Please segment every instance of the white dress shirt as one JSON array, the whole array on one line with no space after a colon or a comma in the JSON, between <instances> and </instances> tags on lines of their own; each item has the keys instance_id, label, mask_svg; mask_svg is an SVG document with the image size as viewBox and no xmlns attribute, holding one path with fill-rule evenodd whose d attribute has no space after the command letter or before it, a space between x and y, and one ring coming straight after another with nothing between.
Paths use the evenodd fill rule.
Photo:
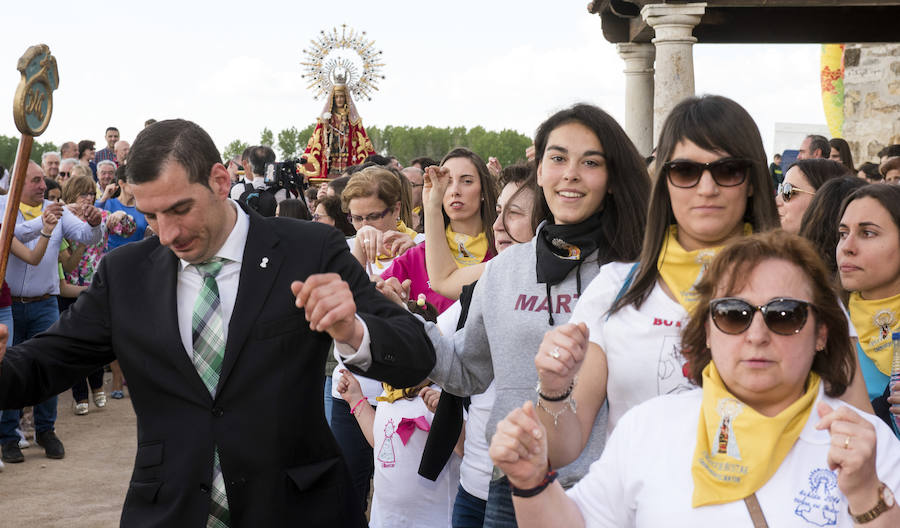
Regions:
<instances>
[{"instance_id":1,"label":"white dress shirt","mask_svg":"<svg viewBox=\"0 0 900 528\"><path fill-rule=\"evenodd\" d=\"M37 266L30 265L11 254L9 256L6 280L14 297L38 297L46 294L59 295L58 253L63 238L86 245L93 245L99 242L104 234L105 223L101 221L97 226L92 226L63 207L63 215L51 234L45 254ZM22 213L18 211L16 219L15 235L23 244L32 249L36 246L44 223L41 217L26 221ZM7 196L0 196L0 210L6 211ZM44 200L44 207L52 202Z\"/></svg>"},{"instance_id":2,"label":"white dress shirt","mask_svg":"<svg viewBox=\"0 0 900 528\"><path fill-rule=\"evenodd\" d=\"M230 321L234 308L239 283L242 261L249 228L249 216L234 202L229 200L229 204L236 209L237 219L227 239L214 256L227 259L216 278L219 292L220 308L223 320L223 330L227 339ZM203 283L203 279L198 268L184 260L179 259L176 296L177 302L177 317L180 336L189 358L193 359L192 318L194 305Z\"/></svg>"}]
</instances>

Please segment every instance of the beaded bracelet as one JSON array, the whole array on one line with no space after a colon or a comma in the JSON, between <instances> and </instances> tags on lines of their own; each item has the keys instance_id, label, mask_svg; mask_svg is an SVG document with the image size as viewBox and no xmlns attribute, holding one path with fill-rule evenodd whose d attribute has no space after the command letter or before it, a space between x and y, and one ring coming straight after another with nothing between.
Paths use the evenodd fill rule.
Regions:
<instances>
[{"instance_id":1,"label":"beaded bracelet","mask_svg":"<svg viewBox=\"0 0 900 528\"><path fill-rule=\"evenodd\" d=\"M367 398L363 397L355 404L351 410L351 415L352 413L355 417L355 412L358 407L364 402L367 401Z\"/></svg>"},{"instance_id":2,"label":"beaded bracelet","mask_svg":"<svg viewBox=\"0 0 900 528\"><path fill-rule=\"evenodd\" d=\"M521 489L514 486L510 483L511 492L513 496L527 498L535 496L543 491L556 480L558 475L557 472L552 470L548 466L548 470L542 482L535 487L528 489Z\"/></svg>"}]
</instances>

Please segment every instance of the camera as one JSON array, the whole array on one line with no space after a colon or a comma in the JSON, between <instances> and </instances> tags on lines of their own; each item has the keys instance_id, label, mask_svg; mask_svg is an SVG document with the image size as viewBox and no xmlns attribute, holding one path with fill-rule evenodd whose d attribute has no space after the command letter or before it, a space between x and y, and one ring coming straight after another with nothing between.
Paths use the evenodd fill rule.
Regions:
<instances>
[{"instance_id":1,"label":"camera","mask_svg":"<svg viewBox=\"0 0 900 528\"><path fill-rule=\"evenodd\" d=\"M265 168L264 181L267 186L284 188L294 195L302 195L305 190L308 186L308 182L303 174L298 170L298 166L302 166L308 162L306 156L279 162L268 163Z\"/></svg>"}]
</instances>

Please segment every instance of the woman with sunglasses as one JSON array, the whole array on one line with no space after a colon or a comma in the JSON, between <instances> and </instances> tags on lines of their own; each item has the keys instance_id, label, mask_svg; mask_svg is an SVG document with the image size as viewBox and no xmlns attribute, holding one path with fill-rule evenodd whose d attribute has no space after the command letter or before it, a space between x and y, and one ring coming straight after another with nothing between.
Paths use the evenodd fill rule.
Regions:
<instances>
[{"instance_id":1,"label":"woman with sunglasses","mask_svg":"<svg viewBox=\"0 0 900 528\"><path fill-rule=\"evenodd\" d=\"M883 184L870 184L855 191L842 203L836 257L841 284L844 289L851 292L848 305L851 321L859 337L857 354L867 389L877 411L885 411L884 395L889 387L892 356L892 333L900 330L900 187ZM890 403L900 404L900 394L890 397ZM878 412L882 416L889 418L884 412Z\"/></svg>"},{"instance_id":2,"label":"woman with sunglasses","mask_svg":"<svg viewBox=\"0 0 900 528\"><path fill-rule=\"evenodd\" d=\"M783 182L779 184L776 193L776 201L782 229L794 234L798 234L801 228L803 215L809 207L817 190L827 181L833 178L854 175L846 167L838 162L826 159L805 159L793 163L786 173Z\"/></svg>"},{"instance_id":3,"label":"woman with sunglasses","mask_svg":"<svg viewBox=\"0 0 900 528\"><path fill-rule=\"evenodd\" d=\"M442 219L442 237L432 241L448 246L456 265L461 268L480 264L489 261L496 253L492 226L496 218L497 191L495 182L482 158L469 149L457 148L447 154L441 162L440 166L429 169L440 173L446 180L438 193L428 189L423 191L423 204L427 213L441 211ZM431 288L426 263L426 244L421 244L398 257L381 276L386 279L395 276L401 283L410 279L409 298L416 299L421 294L442 314L455 300L439 294Z\"/></svg>"},{"instance_id":4,"label":"woman with sunglasses","mask_svg":"<svg viewBox=\"0 0 900 528\"><path fill-rule=\"evenodd\" d=\"M626 410L655 396L694 389L684 370L685 362L679 348L680 332L698 298L693 286L701 278L710 259L726 244L754 232L778 227L771 181L759 132L749 114L733 100L718 96L685 99L673 109L663 126L659 140L657 172L649 206L647 231L638 263L624 261L606 265L577 302L570 324L547 333L534 360L540 377L538 415L549 430L550 461L555 468L577 458L594 434L608 435ZM609 397L609 431L591 432L591 425Z\"/></svg>"},{"instance_id":5,"label":"woman with sunglasses","mask_svg":"<svg viewBox=\"0 0 900 528\"><path fill-rule=\"evenodd\" d=\"M493 382L497 394L485 428L487 439L494 434L497 422L510 411L533 397L538 375L531 362L533 351L547 330L567 322L576 299L607 262L636 259L644 227L649 180L643 160L616 120L595 106L579 104L555 113L538 127L535 139L536 179L541 191L535 194L535 214L543 219L533 240L510 246L488 263L474 290L465 327L446 339L430 327L428 333L435 344L437 361L430 377L451 394L463 396L482 393ZM499 474L489 485L484 527L515 525L511 494L507 479ZM586 473L589 463L600 455L605 441L605 412L591 425L599 430L580 460L559 469L563 484L570 487Z\"/></svg>"},{"instance_id":6,"label":"woman with sunglasses","mask_svg":"<svg viewBox=\"0 0 900 528\"><path fill-rule=\"evenodd\" d=\"M740 239L720 252L695 288L698 299L681 339L688 377L703 389L655 398L627 411L612 434L602 455L582 481L566 494L548 465L545 430L530 402L509 414L499 425L490 449L492 459L518 490L515 506L520 526L578 526L633 527L754 526L900 526L900 509L894 503L893 490L900 490L900 445L881 421L837 399L852 380L855 360L849 346L847 324L823 263L806 240L779 230Z\"/></svg>"}]
</instances>

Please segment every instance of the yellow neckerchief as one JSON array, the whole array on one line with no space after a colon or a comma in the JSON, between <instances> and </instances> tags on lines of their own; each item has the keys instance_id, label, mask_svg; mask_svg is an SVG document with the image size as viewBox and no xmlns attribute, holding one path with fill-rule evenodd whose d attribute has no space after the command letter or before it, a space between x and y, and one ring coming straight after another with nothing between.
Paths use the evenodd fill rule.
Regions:
<instances>
[{"instance_id":1,"label":"yellow neckerchief","mask_svg":"<svg viewBox=\"0 0 900 528\"><path fill-rule=\"evenodd\" d=\"M395 401L401 399L406 398L408 394L411 398L416 396L422 388L428 386L431 382L427 380L411 389L419 389L408 393L410 388L402 389L396 389L387 383L381 382L386 395L376 397L376 401L381 402L393 403Z\"/></svg>"},{"instance_id":2,"label":"yellow neckerchief","mask_svg":"<svg viewBox=\"0 0 900 528\"><path fill-rule=\"evenodd\" d=\"M446 234L447 242L457 266L461 268L483 262L488 250L488 242L484 230L474 237L459 233L454 232L449 224L446 228Z\"/></svg>"},{"instance_id":3,"label":"yellow neckerchief","mask_svg":"<svg viewBox=\"0 0 900 528\"><path fill-rule=\"evenodd\" d=\"M721 250L723 246L704 248L692 251L686 251L677 240L677 225L671 225L668 230L667 236L657 262L659 274L679 303L689 313L699 298L693 286L701 279L706 268L716 254ZM744 236L752 235L752 226L748 223L744 223Z\"/></svg>"},{"instance_id":4,"label":"yellow neckerchief","mask_svg":"<svg viewBox=\"0 0 900 528\"><path fill-rule=\"evenodd\" d=\"M30 206L24 203L20 202L19 207L20 212L22 213L26 221L31 220L38 217L42 215L43 202L37 206Z\"/></svg>"},{"instance_id":5,"label":"yellow neckerchief","mask_svg":"<svg viewBox=\"0 0 900 528\"><path fill-rule=\"evenodd\" d=\"M419 215L422 209L422 207L421 206L417 206L412 209L412 213L418 215Z\"/></svg>"},{"instance_id":6,"label":"yellow neckerchief","mask_svg":"<svg viewBox=\"0 0 900 528\"><path fill-rule=\"evenodd\" d=\"M864 300L857 291L850 294L848 307L851 320L859 336L859 343L865 353L883 374L890 375L893 351L892 346L892 332L900 330L900 294L888 298L873 300Z\"/></svg>"},{"instance_id":7,"label":"yellow neckerchief","mask_svg":"<svg viewBox=\"0 0 900 528\"><path fill-rule=\"evenodd\" d=\"M702 371L702 402L698 427L697 442L693 456L691 471L694 485L692 507L732 502L750 496L762 487L775 473L805 427L819 390L820 377L810 371L805 394L775 417L764 416L737 399L727 390L712 361Z\"/></svg>"},{"instance_id":8,"label":"yellow neckerchief","mask_svg":"<svg viewBox=\"0 0 900 528\"><path fill-rule=\"evenodd\" d=\"M408 227L403 221L398 218L397 225L397 231L407 234L411 239L415 239L418 234L416 231Z\"/></svg>"}]
</instances>

